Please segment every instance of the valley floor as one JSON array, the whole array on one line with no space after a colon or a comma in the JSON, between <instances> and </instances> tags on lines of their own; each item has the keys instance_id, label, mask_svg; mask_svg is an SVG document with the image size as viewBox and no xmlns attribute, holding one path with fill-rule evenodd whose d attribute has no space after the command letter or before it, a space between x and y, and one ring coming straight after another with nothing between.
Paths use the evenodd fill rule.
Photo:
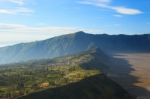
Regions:
<instances>
[{"instance_id":1,"label":"valley floor","mask_svg":"<svg viewBox=\"0 0 150 99\"><path fill-rule=\"evenodd\" d=\"M114 57L109 64L110 66L110 71L111 73L107 75L109 76L114 80L117 82L126 89L132 94L138 96L138 99L150 99L150 53L128 53L124 54L117 54L112 56Z\"/></svg>"}]
</instances>

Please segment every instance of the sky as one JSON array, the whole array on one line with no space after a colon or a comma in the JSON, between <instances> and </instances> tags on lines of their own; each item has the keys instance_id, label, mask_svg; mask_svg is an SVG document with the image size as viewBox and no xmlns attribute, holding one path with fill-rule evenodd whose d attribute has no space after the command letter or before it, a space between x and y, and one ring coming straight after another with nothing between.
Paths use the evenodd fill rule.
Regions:
<instances>
[{"instance_id":1,"label":"sky","mask_svg":"<svg viewBox=\"0 0 150 99\"><path fill-rule=\"evenodd\" d=\"M150 0L0 0L0 47L19 43L24 42L28 42L46 39L52 37L59 35L71 33L78 31L84 31L90 33L97 34L101 34L105 33L110 34L128 34L130 35L135 34L139 34L150 33Z\"/></svg>"}]
</instances>

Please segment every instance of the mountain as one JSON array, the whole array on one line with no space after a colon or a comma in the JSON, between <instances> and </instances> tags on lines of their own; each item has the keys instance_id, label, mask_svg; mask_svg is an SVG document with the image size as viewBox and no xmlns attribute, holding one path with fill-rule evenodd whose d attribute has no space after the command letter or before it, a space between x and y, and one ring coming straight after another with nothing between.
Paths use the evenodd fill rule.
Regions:
<instances>
[{"instance_id":1,"label":"mountain","mask_svg":"<svg viewBox=\"0 0 150 99\"><path fill-rule=\"evenodd\" d=\"M11 46L4 47L0 48L0 62L1 64L17 62L30 60L41 59L52 58L57 57L74 54L79 52L84 51L92 47L97 47L106 52L110 52L108 53L115 52L150 52L150 36L149 34L141 35L116 35L98 34L96 35L92 34L88 34L81 31L71 34L70 34L54 37L46 40L28 43L23 43Z\"/></svg>"},{"instance_id":2,"label":"mountain","mask_svg":"<svg viewBox=\"0 0 150 99\"><path fill-rule=\"evenodd\" d=\"M1 84L0 93L0 97L2 97L8 99L17 99L15 98L22 99L102 99L134 99L131 95L120 86L113 81L108 78L103 72L106 69L110 69L106 66L105 62L109 62L109 56L106 55L101 49L97 48L91 48L85 51L84 51L77 54L69 55L52 59L33 60L31 61L20 63L11 64L3 65L0 66L0 86ZM41 87L42 84L42 87L44 83L49 85L45 88Z\"/></svg>"},{"instance_id":3,"label":"mountain","mask_svg":"<svg viewBox=\"0 0 150 99\"><path fill-rule=\"evenodd\" d=\"M131 95L129 93L116 83L107 77L103 72L104 69L110 69L106 66L105 62L109 62L109 56L106 55L103 51L98 48L91 48L86 51L81 52L77 54L60 57L59 57L52 59L46 59L31 61L26 62L22 63L11 64L0 66L0 75L5 75L4 76L0 76L0 86L1 84L0 94L0 96L2 92L2 97L7 98L11 97L13 99L67 99L133 99L135 98ZM46 83L44 82L49 83L49 86L45 88L40 88L37 86ZM24 83L22 85L24 85L25 86L20 86L20 82ZM18 86L12 88L9 86ZM8 86L4 90L3 86L5 87ZM18 74L22 74L20 75L18 77ZM8 74L9 76L6 75ZM19 90L18 88L19 85Z\"/></svg>"},{"instance_id":4,"label":"mountain","mask_svg":"<svg viewBox=\"0 0 150 99\"><path fill-rule=\"evenodd\" d=\"M48 89L41 91L30 94L29 95L18 98L19 99L133 99L127 92L114 82L106 77L107 76L101 75L96 75L82 80L78 82L72 83L64 86Z\"/></svg>"},{"instance_id":5,"label":"mountain","mask_svg":"<svg viewBox=\"0 0 150 99\"><path fill-rule=\"evenodd\" d=\"M89 69L94 68L103 70L108 69L107 65L105 64L110 61L109 60L110 57L101 50L98 48L91 48L87 50L82 52L70 55L59 57L51 59L46 59L32 60L24 62L15 63L0 65L1 69L3 67L11 67L12 65L12 68L16 66L25 66L25 68L27 67L31 68L29 67L36 67L34 68L38 67L45 68L45 66L56 66L60 65L64 66L62 65L69 66L81 66L82 68Z\"/></svg>"}]
</instances>

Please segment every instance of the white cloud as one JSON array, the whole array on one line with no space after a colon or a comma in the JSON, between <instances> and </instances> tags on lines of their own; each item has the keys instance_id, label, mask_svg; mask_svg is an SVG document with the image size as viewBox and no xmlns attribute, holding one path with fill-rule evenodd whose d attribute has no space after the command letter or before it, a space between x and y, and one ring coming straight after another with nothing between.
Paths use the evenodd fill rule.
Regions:
<instances>
[{"instance_id":1,"label":"white cloud","mask_svg":"<svg viewBox=\"0 0 150 99\"><path fill-rule=\"evenodd\" d=\"M4 8L6 9L2 8L0 8L0 14L6 14L17 15L15 14L27 15L33 13L33 10L28 8L22 7L15 7L17 8L9 9Z\"/></svg>"},{"instance_id":2,"label":"white cloud","mask_svg":"<svg viewBox=\"0 0 150 99\"><path fill-rule=\"evenodd\" d=\"M107 4L108 6L110 2L111 4L111 0L82 0L78 2L81 4L93 5L97 6L102 7L107 7Z\"/></svg>"},{"instance_id":3,"label":"white cloud","mask_svg":"<svg viewBox=\"0 0 150 99\"><path fill-rule=\"evenodd\" d=\"M25 7L25 5L23 4L25 4L27 0L0 0L0 4L1 3L5 5L6 5L6 7L4 8L0 7L0 14L4 14L15 15L19 14L24 15L28 15L33 13L34 11L31 9L27 7ZM8 4L9 5L10 4L17 4L10 7L7 7Z\"/></svg>"},{"instance_id":4,"label":"white cloud","mask_svg":"<svg viewBox=\"0 0 150 99\"><path fill-rule=\"evenodd\" d=\"M77 30L77 28L71 27L58 27L44 26L30 26L19 24L0 24L0 33L6 32L7 33L11 32L14 33L37 33L35 34L40 33L44 33L42 34L47 33L51 32L49 33L55 33L53 34L58 33L63 33L72 32Z\"/></svg>"},{"instance_id":5,"label":"white cloud","mask_svg":"<svg viewBox=\"0 0 150 99\"><path fill-rule=\"evenodd\" d=\"M135 15L143 13L143 12L138 9L130 8L119 6L112 6L111 4L112 0L83 0L79 1L79 3L84 4L96 6L107 9L115 10L114 11L120 14L129 15Z\"/></svg>"},{"instance_id":6,"label":"white cloud","mask_svg":"<svg viewBox=\"0 0 150 99\"><path fill-rule=\"evenodd\" d=\"M37 40L41 40L56 36L65 34L72 33L79 31L84 31L90 33L97 33L101 31L98 29L89 29L74 27L60 27L44 26L29 26L21 24L7 24L1 23L0 26L0 47L3 46L10 45L23 42L28 42Z\"/></svg>"},{"instance_id":7,"label":"white cloud","mask_svg":"<svg viewBox=\"0 0 150 99\"><path fill-rule=\"evenodd\" d=\"M143 13L143 12L137 9L128 8L124 7L112 7L112 9L113 9L117 12L121 14L134 15L140 14Z\"/></svg>"},{"instance_id":8,"label":"white cloud","mask_svg":"<svg viewBox=\"0 0 150 99\"><path fill-rule=\"evenodd\" d=\"M56 33L58 33L59 36L59 33L72 33L78 31L93 32L97 32L100 30L98 29L89 29L74 27L66 27L58 26L60 27L48 26L41 25L39 26L29 26L21 24L9 24L1 23L0 26L0 33L5 33L3 32L7 33L11 32L9 33L54 33L54 35L55 37L55 33L57 35Z\"/></svg>"},{"instance_id":9,"label":"white cloud","mask_svg":"<svg viewBox=\"0 0 150 99\"><path fill-rule=\"evenodd\" d=\"M13 3L20 4L18 5L23 5L25 2L25 0L7 0Z\"/></svg>"},{"instance_id":10,"label":"white cloud","mask_svg":"<svg viewBox=\"0 0 150 99\"><path fill-rule=\"evenodd\" d=\"M82 0L78 2L85 3L96 3L107 4L111 3L112 0Z\"/></svg>"},{"instance_id":11,"label":"white cloud","mask_svg":"<svg viewBox=\"0 0 150 99\"><path fill-rule=\"evenodd\" d=\"M0 0L0 2L3 2L14 3L18 5L22 5L26 3L24 2L27 0Z\"/></svg>"},{"instance_id":12,"label":"white cloud","mask_svg":"<svg viewBox=\"0 0 150 99\"><path fill-rule=\"evenodd\" d=\"M11 11L7 9L0 9L0 14L12 14L12 11Z\"/></svg>"}]
</instances>

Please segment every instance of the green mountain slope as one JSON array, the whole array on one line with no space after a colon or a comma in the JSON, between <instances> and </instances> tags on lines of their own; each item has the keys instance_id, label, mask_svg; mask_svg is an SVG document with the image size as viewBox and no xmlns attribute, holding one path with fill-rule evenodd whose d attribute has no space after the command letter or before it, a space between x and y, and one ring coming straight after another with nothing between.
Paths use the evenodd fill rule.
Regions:
<instances>
[{"instance_id":1,"label":"green mountain slope","mask_svg":"<svg viewBox=\"0 0 150 99\"><path fill-rule=\"evenodd\" d=\"M87 34L81 31L73 34L64 35L52 38L46 40L28 43L17 44L17 45L0 48L0 63L8 63L24 61L35 59L39 59L50 58L58 57L73 54L78 53L86 50L93 46L101 48L103 51L108 52L127 52L125 51L132 52L139 52L145 51L150 52L150 39L148 34L146 35L114 35L98 34L100 35Z\"/></svg>"},{"instance_id":2,"label":"green mountain slope","mask_svg":"<svg viewBox=\"0 0 150 99\"><path fill-rule=\"evenodd\" d=\"M109 60L109 58L104 52L97 48L93 48L86 51L82 52L81 53L68 56L51 59L40 60L6 65L1 65L0 68L0 97L6 98L9 99L14 99L20 96L20 98L18 99L102 99L132 99L132 97L123 89L118 85L103 74L103 70L108 69L109 69L105 63L107 58L107 63Z\"/></svg>"},{"instance_id":3,"label":"green mountain slope","mask_svg":"<svg viewBox=\"0 0 150 99\"><path fill-rule=\"evenodd\" d=\"M114 82L106 77L107 76L101 75L96 75L82 80L78 82L69 84L67 85L55 88L49 89L42 91L31 94L18 98L19 99L133 99L128 93Z\"/></svg>"}]
</instances>

